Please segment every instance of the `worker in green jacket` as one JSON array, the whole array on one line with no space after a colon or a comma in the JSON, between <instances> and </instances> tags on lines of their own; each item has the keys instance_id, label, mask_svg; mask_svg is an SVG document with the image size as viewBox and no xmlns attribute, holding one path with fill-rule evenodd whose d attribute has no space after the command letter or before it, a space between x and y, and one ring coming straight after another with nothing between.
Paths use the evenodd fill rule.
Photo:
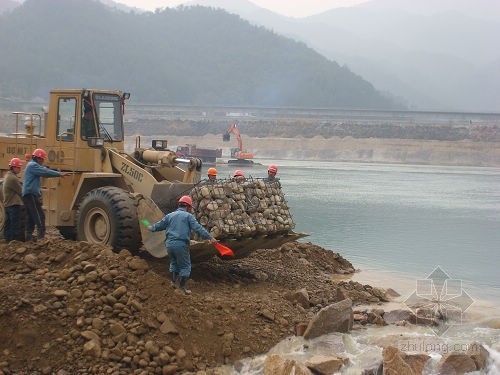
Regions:
<instances>
[{"instance_id":1,"label":"worker in green jacket","mask_svg":"<svg viewBox=\"0 0 500 375\"><path fill-rule=\"evenodd\" d=\"M16 157L10 160L9 165L9 170L6 175L3 184L3 202L5 210L4 239L8 242L16 239L21 240L21 212L23 204L22 197L22 189L21 182L18 176L22 168L22 161Z\"/></svg>"}]
</instances>

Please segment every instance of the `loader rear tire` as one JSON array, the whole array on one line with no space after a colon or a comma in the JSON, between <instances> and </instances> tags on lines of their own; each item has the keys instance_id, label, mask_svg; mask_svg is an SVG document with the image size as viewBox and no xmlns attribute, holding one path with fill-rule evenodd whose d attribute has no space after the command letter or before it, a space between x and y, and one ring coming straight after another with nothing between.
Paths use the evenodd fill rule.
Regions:
<instances>
[{"instance_id":1,"label":"loader rear tire","mask_svg":"<svg viewBox=\"0 0 500 375\"><path fill-rule=\"evenodd\" d=\"M137 215L137 209L133 197L125 190L112 186L108 186L95 189L86 194L80 203L77 218L77 239L91 243L108 245L112 246L114 250L120 250L125 248L135 252L139 249L141 242L140 232Z\"/></svg>"}]
</instances>

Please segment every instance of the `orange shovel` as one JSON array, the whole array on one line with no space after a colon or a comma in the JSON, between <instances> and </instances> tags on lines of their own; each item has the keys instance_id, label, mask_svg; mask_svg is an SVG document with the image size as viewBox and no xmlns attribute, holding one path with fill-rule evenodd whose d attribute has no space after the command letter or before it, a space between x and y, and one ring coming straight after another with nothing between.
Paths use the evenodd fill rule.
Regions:
<instances>
[{"instance_id":1,"label":"orange shovel","mask_svg":"<svg viewBox=\"0 0 500 375\"><path fill-rule=\"evenodd\" d=\"M226 246L218 242L214 244L215 247L218 251L221 256L234 256L234 254L233 250Z\"/></svg>"}]
</instances>

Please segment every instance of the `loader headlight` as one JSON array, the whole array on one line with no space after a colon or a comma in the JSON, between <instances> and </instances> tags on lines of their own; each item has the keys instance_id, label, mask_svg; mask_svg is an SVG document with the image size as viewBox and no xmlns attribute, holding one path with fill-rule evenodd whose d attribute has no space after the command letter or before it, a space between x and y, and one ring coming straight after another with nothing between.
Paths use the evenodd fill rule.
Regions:
<instances>
[{"instance_id":1,"label":"loader headlight","mask_svg":"<svg viewBox=\"0 0 500 375\"><path fill-rule=\"evenodd\" d=\"M130 97L130 93L125 92L125 93L122 94L122 99L124 100L128 100Z\"/></svg>"},{"instance_id":2,"label":"loader headlight","mask_svg":"<svg viewBox=\"0 0 500 375\"><path fill-rule=\"evenodd\" d=\"M87 143L89 147L97 148L99 147L103 147L104 145L104 140L103 138L95 137L88 137L87 139Z\"/></svg>"},{"instance_id":3,"label":"loader headlight","mask_svg":"<svg viewBox=\"0 0 500 375\"><path fill-rule=\"evenodd\" d=\"M168 141L166 140L152 140L152 147L153 149L163 151L168 149Z\"/></svg>"}]
</instances>

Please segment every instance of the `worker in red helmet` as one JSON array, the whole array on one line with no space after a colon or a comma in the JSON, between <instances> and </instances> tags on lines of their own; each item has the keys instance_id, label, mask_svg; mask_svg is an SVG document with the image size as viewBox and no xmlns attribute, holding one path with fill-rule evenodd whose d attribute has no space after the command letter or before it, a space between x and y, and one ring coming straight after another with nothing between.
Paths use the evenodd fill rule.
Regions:
<instances>
[{"instance_id":1,"label":"worker in red helmet","mask_svg":"<svg viewBox=\"0 0 500 375\"><path fill-rule=\"evenodd\" d=\"M16 157L11 159L8 165L9 166L9 170L5 176L3 184L3 202L5 210L4 239L8 242L16 239L21 241L22 237L20 232L21 224L21 211L23 203L22 198L22 191L21 182L18 175L20 173L22 166L22 161Z\"/></svg>"},{"instance_id":2,"label":"worker in red helmet","mask_svg":"<svg viewBox=\"0 0 500 375\"><path fill-rule=\"evenodd\" d=\"M47 155L45 150L38 148L33 151L32 155L32 159L26 166L24 174L24 181L22 189L22 198L27 212L26 235L26 241L34 241L44 238L46 230L45 225L45 215L42 206L42 195L40 186L41 184L40 178L43 177L49 178L54 177L63 177L71 173L68 172L61 172L47 168L43 165ZM33 232L37 226L37 237L33 239Z\"/></svg>"},{"instance_id":3,"label":"worker in red helmet","mask_svg":"<svg viewBox=\"0 0 500 375\"><path fill-rule=\"evenodd\" d=\"M189 250L189 246L192 230L204 239L209 239L212 244L218 241L207 231L206 231L191 213L193 203L191 197L184 195L178 201L178 209L168 214L161 220L147 227L152 232L166 230L166 238L165 243L170 261L170 271L172 275L172 285L175 289L179 281L179 289L185 293L190 295L191 291L185 286L191 272L191 262Z\"/></svg>"},{"instance_id":4,"label":"worker in red helmet","mask_svg":"<svg viewBox=\"0 0 500 375\"><path fill-rule=\"evenodd\" d=\"M245 182L246 180L246 178L242 170L235 170L233 174L233 180L239 183Z\"/></svg>"},{"instance_id":5,"label":"worker in red helmet","mask_svg":"<svg viewBox=\"0 0 500 375\"><path fill-rule=\"evenodd\" d=\"M271 164L268 168L268 176L262 180L269 183L279 181L279 179L275 177L278 171L277 165Z\"/></svg>"},{"instance_id":6,"label":"worker in red helmet","mask_svg":"<svg viewBox=\"0 0 500 375\"><path fill-rule=\"evenodd\" d=\"M217 179L217 172L216 168L210 167L212 168L208 168L207 173L207 179L203 182L206 183L211 184L216 183Z\"/></svg>"}]
</instances>

